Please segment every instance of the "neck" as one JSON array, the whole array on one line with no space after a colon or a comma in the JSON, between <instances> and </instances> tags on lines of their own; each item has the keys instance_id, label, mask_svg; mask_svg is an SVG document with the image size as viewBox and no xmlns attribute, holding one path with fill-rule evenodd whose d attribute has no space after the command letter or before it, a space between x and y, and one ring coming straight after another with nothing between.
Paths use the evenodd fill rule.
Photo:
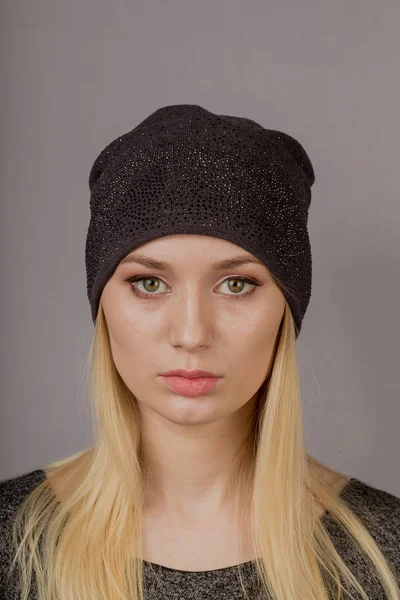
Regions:
<instances>
[{"instance_id":1,"label":"neck","mask_svg":"<svg viewBox=\"0 0 400 600\"><path fill-rule=\"evenodd\" d=\"M185 519L207 520L218 516L221 512L230 513L241 509L247 503L248 481L253 462L253 403L249 402L226 421L222 419L216 422L194 427L187 427L170 423L158 415L142 413L142 449L145 495L145 509L155 514L160 513Z\"/></svg>"}]
</instances>

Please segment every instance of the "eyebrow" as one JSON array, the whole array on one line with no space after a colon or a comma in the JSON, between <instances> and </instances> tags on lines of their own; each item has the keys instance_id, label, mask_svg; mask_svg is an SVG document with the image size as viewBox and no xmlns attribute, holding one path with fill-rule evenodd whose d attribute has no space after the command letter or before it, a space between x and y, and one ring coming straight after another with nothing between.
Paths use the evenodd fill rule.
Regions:
<instances>
[{"instance_id":1,"label":"eyebrow","mask_svg":"<svg viewBox=\"0 0 400 600\"><path fill-rule=\"evenodd\" d=\"M171 267L168 263L161 261L155 259L145 255L137 253L127 255L120 263L120 265L128 263L139 263L146 267L161 270L167 270ZM211 267L213 271L215 271L232 268L250 263L258 264L264 266L264 263L256 258L244 255L236 256L229 259L221 260L213 263Z\"/></svg>"}]
</instances>

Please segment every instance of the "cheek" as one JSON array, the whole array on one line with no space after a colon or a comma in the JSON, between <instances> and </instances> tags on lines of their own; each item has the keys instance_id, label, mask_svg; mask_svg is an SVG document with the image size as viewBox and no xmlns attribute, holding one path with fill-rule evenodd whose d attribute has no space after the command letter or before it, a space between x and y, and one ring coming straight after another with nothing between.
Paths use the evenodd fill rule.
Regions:
<instances>
[{"instance_id":1,"label":"cheek","mask_svg":"<svg viewBox=\"0 0 400 600\"><path fill-rule=\"evenodd\" d=\"M253 378L257 379L261 378L260 385L269 372L270 362L273 354L277 332L274 327L269 329L265 328L247 332L246 341L242 338L241 343L237 345L231 362L235 364L236 379L240 380L250 380Z\"/></svg>"},{"instance_id":2,"label":"cheek","mask_svg":"<svg viewBox=\"0 0 400 600\"><path fill-rule=\"evenodd\" d=\"M254 317L246 321L246 326L241 328L239 335L237 344L234 344L235 351L231 357L231 364L235 366L235 379L245 385L256 386L252 393L254 393L263 382L269 372L281 321L283 314L282 308L282 315L279 313L269 315L264 315L262 319Z\"/></svg>"},{"instance_id":3,"label":"cheek","mask_svg":"<svg viewBox=\"0 0 400 600\"><path fill-rule=\"evenodd\" d=\"M116 369L128 389L138 398L146 398L152 395L157 388L157 375L159 370L165 366L165 360L162 361L165 341L165 331L160 329L160 324L140 316L136 310L135 319L129 320L125 317L116 321L115 319L110 323L109 330L110 344L112 356Z\"/></svg>"},{"instance_id":4,"label":"cheek","mask_svg":"<svg viewBox=\"0 0 400 600\"><path fill-rule=\"evenodd\" d=\"M109 327L109 333L111 352L116 367L119 373L128 386L138 378L143 371L144 367L147 363L146 357L152 344L147 330L146 336L135 321L135 326L127 324L126 320L117 323L114 321Z\"/></svg>"},{"instance_id":5,"label":"cheek","mask_svg":"<svg viewBox=\"0 0 400 600\"><path fill-rule=\"evenodd\" d=\"M240 329L241 333L241 337L247 347L253 351L261 351L265 352L274 345L284 313L284 306L281 307L279 304L273 304L263 310L255 311L249 314L245 321L242 320Z\"/></svg>"}]
</instances>

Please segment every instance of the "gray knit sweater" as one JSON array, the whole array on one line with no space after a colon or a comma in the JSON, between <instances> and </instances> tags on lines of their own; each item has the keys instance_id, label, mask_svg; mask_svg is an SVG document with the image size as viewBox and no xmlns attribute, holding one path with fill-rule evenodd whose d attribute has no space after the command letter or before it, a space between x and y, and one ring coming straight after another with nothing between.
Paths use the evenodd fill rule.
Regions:
<instances>
[{"instance_id":1,"label":"gray knit sweater","mask_svg":"<svg viewBox=\"0 0 400 600\"><path fill-rule=\"evenodd\" d=\"M230 567L207 571L183 571L144 561L144 581L147 600L190 600L235 600L244 598L235 567ZM400 585L400 498L382 490L375 488L353 477L342 490L341 496L361 519L392 566ZM43 470L39 469L0 482L0 600L18 600L19 583L16 575L8 582L7 573L13 554L11 546L11 528L16 509L21 502L46 476ZM329 512L325 512L322 519L339 553L349 568L364 588L370 600L383 600L387 598L378 580L372 564L368 559L361 555L346 533L334 522ZM266 599L260 592L259 582L254 569L254 561L243 563L245 586L251 600ZM358 513L361 507L368 509L369 515L367 519ZM37 599L34 585L29 600ZM358 600L360 596L354 592L353 597ZM345 600L350 597L346 593Z\"/></svg>"}]
</instances>

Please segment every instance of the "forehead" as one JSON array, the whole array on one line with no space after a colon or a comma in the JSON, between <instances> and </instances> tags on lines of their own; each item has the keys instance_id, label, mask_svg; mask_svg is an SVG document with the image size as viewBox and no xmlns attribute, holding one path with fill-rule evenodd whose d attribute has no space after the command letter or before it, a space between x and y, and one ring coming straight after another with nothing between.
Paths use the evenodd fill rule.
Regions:
<instances>
[{"instance_id":1,"label":"forehead","mask_svg":"<svg viewBox=\"0 0 400 600\"><path fill-rule=\"evenodd\" d=\"M161 270L166 270L173 267L174 261L167 261L158 259L153 256L150 256L137 251L129 254L122 260L120 264L126 264L137 263L150 268L155 268ZM230 268L234 268L246 264L257 264L266 268L263 262L256 258L247 254L242 255L237 255L224 259L220 259L211 263L210 268L215 271Z\"/></svg>"},{"instance_id":2,"label":"forehead","mask_svg":"<svg viewBox=\"0 0 400 600\"><path fill-rule=\"evenodd\" d=\"M165 270L177 265L195 261L197 265L203 264L212 270L220 270L226 268L232 268L246 264L257 264L265 267L264 263L254 255L237 245L226 240L205 235L177 234L166 236L150 241L131 251L121 260L120 264L138 263L150 268L164 269Z\"/></svg>"}]
</instances>

